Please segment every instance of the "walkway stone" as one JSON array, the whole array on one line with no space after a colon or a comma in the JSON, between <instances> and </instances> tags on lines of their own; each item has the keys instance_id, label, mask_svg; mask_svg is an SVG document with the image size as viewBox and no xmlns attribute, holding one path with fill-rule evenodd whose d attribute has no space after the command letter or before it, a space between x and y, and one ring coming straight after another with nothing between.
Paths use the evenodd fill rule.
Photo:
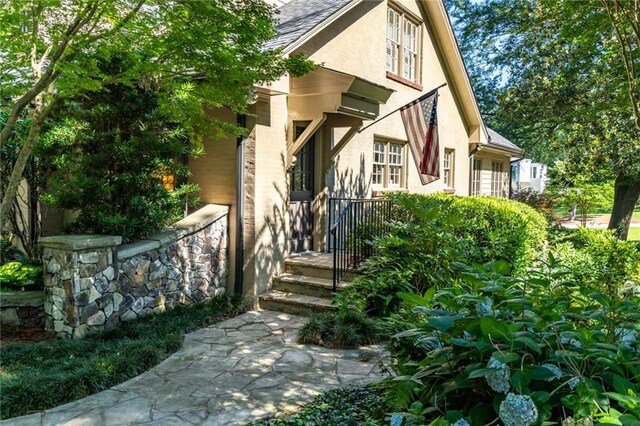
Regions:
<instances>
[{"instance_id":1,"label":"walkway stone","mask_svg":"<svg viewBox=\"0 0 640 426\"><path fill-rule=\"evenodd\" d=\"M379 346L356 350L334 350L297 344L295 335L306 319L298 316L268 311L249 312L229 320L191 333L186 336L182 349L149 371L103 392L39 413L3 421L0 425L64 425L68 426L121 425L243 425L250 421L294 409L325 390L350 384L363 384L379 380L385 376L380 366L384 351Z\"/></svg>"}]
</instances>

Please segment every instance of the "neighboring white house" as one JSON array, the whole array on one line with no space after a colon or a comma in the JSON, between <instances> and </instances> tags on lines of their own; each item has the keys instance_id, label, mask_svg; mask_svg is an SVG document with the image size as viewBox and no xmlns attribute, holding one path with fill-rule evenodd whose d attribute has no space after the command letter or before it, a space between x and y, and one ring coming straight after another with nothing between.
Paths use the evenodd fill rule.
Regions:
<instances>
[{"instance_id":1,"label":"neighboring white house","mask_svg":"<svg viewBox=\"0 0 640 426\"><path fill-rule=\"evenodd\" d=\"M548 178L547 177L547 165L540 163L534 162L530 159L523 159L512 164L512 184L514 190L520 190L530 188L540 193L544 192Z\"/></svg>"}]
</instances>

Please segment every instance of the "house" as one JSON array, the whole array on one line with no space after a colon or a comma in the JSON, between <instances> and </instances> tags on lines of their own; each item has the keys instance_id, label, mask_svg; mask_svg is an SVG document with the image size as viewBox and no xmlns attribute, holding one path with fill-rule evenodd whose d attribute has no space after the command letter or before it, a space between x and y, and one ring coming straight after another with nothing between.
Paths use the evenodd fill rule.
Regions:
<instances>
[{"instance_id":1,"label":"house","mask_svg":"<svg viewBox=\"0 0 640 426\"><path fill-rule=\"evenodd\" d=\"M547 168L546 164L534 162L530 159L523 159L513 164L512 169L512 175L513 189L514 191L530 188L539 193L541 193L545 191L547 180Z\"/></svg>"},{"instance_id":2,"label":"house","mask_svg":"<svg viewBox=\"0 0 640 426\"><path fill-rule=\"evenodd\" d=\"M273 277L283 271L286 258L299 251L326 252L329 218L340 205L327 206L331 198L366 199L392 191L424 193L447 192L460 195L479 194L507 197L510 157L521 155L521 150L485 126L442 0L394 0L382 1L346 0L279 0L279 34L269 47L282 47L284 55L303 53L320 66L302 78L285 77L256 88L256 100L246 118L221 109L211 112L216 118L245 126L249 133L244 139L204 137L206 155L190 161L191 181L200 185L202 202L230 205L230 264L237 266L230 271L229 282L235 282L235 288L252 298L269 290ZM425 185L421 181L407 143L407 136L399 113L392 114L362 131L358 130L444 83L448 84L439 90L438 113L441 179Z\"/></svg>"}]
</instances>

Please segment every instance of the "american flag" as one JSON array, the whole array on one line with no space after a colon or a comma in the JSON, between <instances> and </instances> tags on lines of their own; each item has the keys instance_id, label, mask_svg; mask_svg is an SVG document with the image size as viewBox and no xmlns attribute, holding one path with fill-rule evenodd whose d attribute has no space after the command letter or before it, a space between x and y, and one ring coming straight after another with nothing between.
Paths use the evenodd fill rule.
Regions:
<instances>
[{"instance_id":1,"label":"american flag","mask_svg":"<svg viewBox=\"0 0 640 426\"><path fill-rule=\"evenodd\" d=\"M436 111L437 107L438 91L436 89L400 108L401 115L407 135L411 151L423 185L430 183L440 178L439 157L439 145L437 129L437 115Z\"/></svg>"}]
</instances>

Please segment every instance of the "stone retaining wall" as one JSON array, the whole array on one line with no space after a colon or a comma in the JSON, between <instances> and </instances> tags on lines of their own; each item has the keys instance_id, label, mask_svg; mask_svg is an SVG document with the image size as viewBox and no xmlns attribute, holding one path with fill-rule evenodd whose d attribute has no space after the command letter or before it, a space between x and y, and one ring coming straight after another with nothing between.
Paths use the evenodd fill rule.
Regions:
<instances>
[{"instance_id":1,"label":"stone retaining wall","mask_svg":"<svg viewBox=\"0 0 640 426\"><path fill-rule=\"evenodd\" d=\"M4 292L0 293L0 324L18 326L28 328L39 328L43 326L44 320L44 296L42 291L21 291L19 292Z\"/></svg>"},{"instance_id":2,"label":"stone retaining wall","mask_svg":"<svg viewBox=\"0 0 640 426\"><path fill-rule=\"evenodd\" d=\"M69 338L82 338L88 333L115 326L120 322L163 311L178 305L188 305L225 292L227 274L228 206L208 205L174 225L168 230L132 244L120 245L121 237L113 236L79 235L47 237L39 240L43 250L45 294L45 329Z\"/></svg>"}]
</instances>

